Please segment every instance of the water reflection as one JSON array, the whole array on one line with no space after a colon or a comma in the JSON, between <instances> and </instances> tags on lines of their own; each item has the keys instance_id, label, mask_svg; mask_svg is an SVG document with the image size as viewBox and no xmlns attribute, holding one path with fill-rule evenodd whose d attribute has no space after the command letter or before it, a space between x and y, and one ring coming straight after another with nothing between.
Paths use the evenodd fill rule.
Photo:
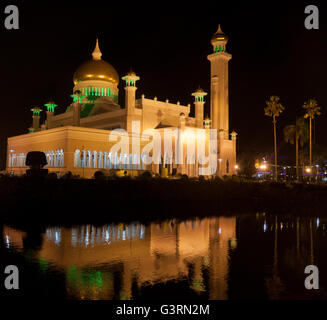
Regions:
<instances>
[{"instance_id":1,"label":"water reflection","mask_svg":"<svg viewBox=\"0 0 327 320\"><path fill-rule=\"evenodd\" d=\"M261 213L256 215L241 215L237 217L216 217L179 221L174 219L159 223L144 225L136 222L128 224L109 224L101 226L87 225L75 226L71 228L59 227L48 228L41 235L41 243L32 251L33 259L38 262L40 272L47 274L56 269L64 274L67 297L81 299L130 299L145 298L153 296L170 297L175 294L184 297L212 299L245 298L272 298L306 297L307 293L304 289L304 267L309 264L317 264L320 268L327 267L323 252L326 247L326 220L318 218L296 218L272 216ZM28 234L4 225L3 240L6 248L21 254L26 254L26 240ZM325 295L324 288L319 293ZM29 257L32 252L29 246Z\"/></svg>"}]
</instances>

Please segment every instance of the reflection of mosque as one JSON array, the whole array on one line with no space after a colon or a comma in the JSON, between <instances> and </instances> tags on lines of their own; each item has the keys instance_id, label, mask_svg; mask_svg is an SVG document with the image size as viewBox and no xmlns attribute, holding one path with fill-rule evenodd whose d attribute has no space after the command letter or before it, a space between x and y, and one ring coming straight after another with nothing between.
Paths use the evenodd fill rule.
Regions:
<instances>
[{"instance_id":1,"label":"reflection of mosque","mask_svg":"<svg viewBox=\"0 0 327 320\"><path fill-rule=\"evenodd\" d=\"M113 224L98 227L86 225L70 228L48 228L43 236L43 243L37 255L43 266L52 265L64 271L66 275L67 294L74 298L127 299L132 299L132 285L136 282L138 288L146 286L151 286L173 280L188 279L189 287L193 292L200 293L204 291L208 292L210 299L227 299L227 283L229 250L236 247L235 231L236 227L236 218L227 218L221 217L179 222L171 220L159 224L153 223L147 226L137 223L113 225ZM12 245L23 250L23 233L5 226L4 235L7 246ZM120 285L118 291L115 282L118 274L120 279ZM204 279L204 269L209 270L208 280Z\"/></svg>"},{"instance_id":2,"label":"reflection of mosque","mask_svg":"<svg viewBox=\"0 0 327 320\"><path fill-rule=\"evenodd\" d=\"M327 247L327 219L307 217L292 217L267 215L263 213L255 215L241 215L229 218L219 217L183 221L169 220L159 224L153 223L146 226L139 223L121 224L109 224L102 226L83 225L70 228L48 228L41 236L23 232L4 226L3 235L4 245L8 248L17 248L26 258L30 258L32 242L35 258L42 271L52 272L52 267L64 271L68 297L87 299L136 299L140 297L171 297L181 293L182 298L193 297L216 299L257 299L268 298L277 299L285 297L294 298L312 298L312 291L304 289L304 267L310 264L317 264L320 270L327 270L327 261L325 254ZM320 283L321 289L319 297L326 298L327 283L321 271Z\"/></svg>"}]
</instances>

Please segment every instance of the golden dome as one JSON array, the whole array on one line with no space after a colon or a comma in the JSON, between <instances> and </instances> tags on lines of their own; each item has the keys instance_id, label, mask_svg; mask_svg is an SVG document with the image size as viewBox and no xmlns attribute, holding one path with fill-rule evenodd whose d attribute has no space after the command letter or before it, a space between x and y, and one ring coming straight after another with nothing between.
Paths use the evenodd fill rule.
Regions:
<instances>
[{"instance_id":1,"label":"golden dome","mask_svg":"<svg viewBox=\"0 0 327 320\"><path fill-rule=\"evenodd\" d=\"M119 84L119 76L113 66L107 62L101 59L102 55L98 45L98 39L95 48L92 54L93 58L83 64L78 68L74 74L73 79L75 86L79 81L92 80L98 80L107 81L117 85Z\"/></svg>"},{"instance_id":2,"label":"golden dome","mask_svg":"<svg viewBox=\"0 0 327 320\"><path fill-rule=\"evenodd\" d=\"M108 81L118 85L119 81L119 77L118 74L112 65L103 60L93 60L93 59L86 62L79 67L76 71L73 78L75 86L78 82L88 80L97 80Z\"/></svg>"},{"instance_id":3,"label":"golden dome","mask_svg":"<svg viewBox=\"0 0 327 320\"><path fill-rule=\"evenodd\" d=\"M226 41L227 43L228 39L228 36L223 32L222 31L220 26L219 24L218 29L214 35L213 35L211 39L211 43L212 43L216 41Z\"/></svg>"}]
</instances>

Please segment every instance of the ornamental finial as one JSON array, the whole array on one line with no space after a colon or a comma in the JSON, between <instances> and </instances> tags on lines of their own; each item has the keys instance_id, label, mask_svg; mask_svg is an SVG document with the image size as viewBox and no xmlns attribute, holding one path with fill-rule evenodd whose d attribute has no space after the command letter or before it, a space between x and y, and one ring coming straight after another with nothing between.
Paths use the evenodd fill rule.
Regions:
<instances>
[{"instance_id":1,"label":"ornamental finial","mask_svg":"<svg viewBox=\"0 0 327 320\"><path fill-rule=\"evenodd\" d=\"M94 60L101 60L102 54L99 47L98 38L96 40L96 45L94 50L92 54Z\"/></svg>"}]
</instances>

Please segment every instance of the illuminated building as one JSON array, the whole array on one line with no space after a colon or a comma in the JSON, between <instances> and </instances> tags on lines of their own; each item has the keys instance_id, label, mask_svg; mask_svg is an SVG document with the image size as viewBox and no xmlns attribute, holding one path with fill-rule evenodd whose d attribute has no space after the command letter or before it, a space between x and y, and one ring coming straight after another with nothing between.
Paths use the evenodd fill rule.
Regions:
<instances>
[{"instance_id":1,"label":"illuminated building","mask_svg":"<svg viewBox=\"0 0 327 320\"><path fill-rule=\"evenodd\" d=\"M202 129L216 129L217 146L214 151L220 160L211 174L220 176L236 174L236 132L229 133L228 66L231 55L225 51L228 38L219 28L212 38L213 53L208 56L211 66L211 78L210 101L211 119L204 119L204 98L207 94L200 88L193 93L195 108L195 117L190 117L191 106L171 103L168 99L163 101L147 98L142 94L140 98L136 98L136 84L141 78L131 71L123 77L125 96L124 108L119 104L118 97L120 79L114 67L103 60L98 41L92 54L92 59L81 65L76 71L73 77L74 84L71 104L67 107L66 112L55 115L57 105L52 101L46 103L46 121L40 125L41 108L33 108L33 125L29 129L29 133L9 138L7 152L7 171L16 174L24 174L26 170L25 162L26 154L30 151L43 151L47 157L49 171L62 175L68 172L88 178L92 177L97 170L128 170L133 176L146 169L160 174L164 167L170 175L176 173L185 174L191 177L199 175L199 157L197 152L186 156L187 143L191 139L195 146L195 137L189 134L190 130L198 133ZM146 145L146 141L140 141L140 149L135 151L131 139L149 129L155 130L162 138L160 160L156 163L147 163L140 150ZM181 143L183 152L182 161L175 161L177 154L165 154L163 132L169 128L178 132L171 149L175 150L176 143ZM110 151L117 141L109 141L109 135L118 128L126 130L129 137L127 148ZM205 133L205 143L209 146L209 134Z\"/></svg>"}]
</instances>

